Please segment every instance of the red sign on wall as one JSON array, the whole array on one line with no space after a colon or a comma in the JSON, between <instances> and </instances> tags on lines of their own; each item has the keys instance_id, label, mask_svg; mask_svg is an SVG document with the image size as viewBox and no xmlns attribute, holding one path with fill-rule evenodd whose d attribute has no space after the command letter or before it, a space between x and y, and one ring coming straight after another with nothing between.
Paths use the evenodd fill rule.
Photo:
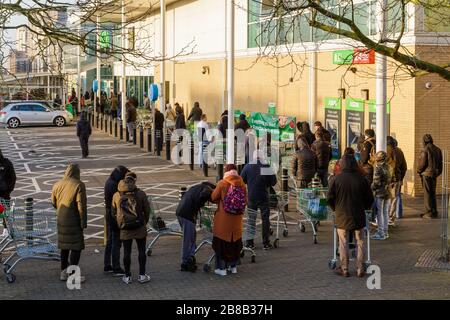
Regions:
<instances>
[{"instance_id":1,"label":"red sign on wall","mask_svg":"<svg viewBox=\"0 0 450 320\"><path fill-rule=\"evenodd\" d=\"M355 48L354 51L353 64L374 64L375 62L375 54L374 50L363 48Z\"/></svg>"}]
</instances>

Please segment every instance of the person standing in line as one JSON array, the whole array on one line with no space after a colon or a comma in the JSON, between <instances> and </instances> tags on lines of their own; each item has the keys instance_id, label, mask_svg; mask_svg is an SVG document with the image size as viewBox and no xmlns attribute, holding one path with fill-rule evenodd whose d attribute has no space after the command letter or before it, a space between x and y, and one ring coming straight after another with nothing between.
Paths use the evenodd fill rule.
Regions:
<instances>
[{"instance_id":1,"label":"person standing in line","mask_svg":"<svg viewBox=\"0 0 450 320\"><path fill-rule=\"evenodd\" d=\"M324 132L319 129L316 131L315 136L316 140L312 143L311 149L315 154L318 160L317 165L317 173L321 181L323 187L328 187L328 173L329 163L331 159L332 150L329 142L325 140L324 136Z\"/></svg>"},{"instance_id":2,"label":"person standing in line","mask_svg":"<svg viewBox=\"0 0 450 320\"><path fill-rule=\"evenodd\" d=\"M291 172L292 176L296 178L299 188L307 188L315 174L317 169L317 164L318 160L314 152L310 148L305 138L301 136L301 138L297 140L298 148L296 152L292 157L291 164Z\"/></svg>"},{"instance_id":3,"label":"person standing in line","mask_svg":"<svg viewBox=\"0 0 450 320\"><path fill-rule=\"evenodd\" d=\"M314 126L315 132L322 131L323 135L323 140L328 142L331 143L331 135L329 131L324 127L320 121L316 121L314 124Z\"/></svg>"},{"instance_id":4,"label":"person standing in line","mask_svg":"<svg viewBox=\"0 0 450 320\"><path fill-rule=\"evenodd\" d=\"M67 269L70 261L70 265L78 265L80 260L81 252L85 248L84 239L84 234L83 230L87 228L87 197L85 184L81 181L80 172L80 167L76 164L69 164L65 172L64 177L53 186L51 196L51 201L54 208L56 207L58 243L58 247L61 251L61 268L60 281L67 281L68 277ZM84 282L85 277L81 276L80 282Z\"/></svg>"},{"instance_id":5,"label":"person standing in line","mask_svg":"<svg viewBox=\"0 0 450 320\"><path fill-rule=\"evenodd\" d=\"M407 163L403 151L398 147L397 142L393 137L389 136L387 138L388 154L388 158L390 158L394 166L393 170L392 183L392 188L394 193L394 197L391 203L390 211L389 226L395 226L395 219L401 216L400 210L402 201L401 194L401 188L403 184L403 180L406 174L407 170Z\"/></svg>"},{"instance_id":6,"label":"person standing in line","mask_svg":"<svg viewBox=\"0 0 450 320\"><path fill-rule=\"evenodd\" d=\"M238 175L236 166L233 164L227 164L224 169L224 179L219 181L211 196L211 201L218 204L214 217L213 230L213 239L212 246L216 256L216 265L215 274L222 276L227 276L227 268L233 274L237 274L237 265L243 246L242 242L243 216L245 211L247 191L242 178ZM230 212L231 207L236 210L239 206L239 211Z\"/></svg>"},{"instance_id":7,"label":"person standing in line","mask_svg":"<svg viewBox=\"0 0 450 320\"><path fill-rule=\"evenodd\" d=\"M131 99L127 102L126 107L126 124L129 135L129 141L127 142L132 142L133 140L133 131L137 117L137 111L134 104L133 104Z\"/></svg>"},{"instance_id":8,"label":"person standing in line","mask_svg":"<svg viewBox=\"0 0 450 320\"><path fill-rule=\"evenodd\" d=\"M365 254L365 235L366 219L365 210L370 209L374 201L370 186L365 178L359 173L357 162L353 154L346 154L340 160L341 172L338 176L333 176L330 180L328 195L328 203L330 207L335 213L336 220L335 220L339 242L340 266L334 271L339 275L346 277L350 277L349 268L349 248L348 244L350 235L354 232L357 245L357 257L356 261L357 267L357 277L365 277L365 272L363 263Z\"/></svg>"},{"instance_id":9,"label":"person standing in line","mask_svg":"<svg viewBox=\"0 0 450 320\"><path fill-rule=\"evenodd\" d=\"M120 230L112 214L112 202L114 194L118 191L118 183L125 178L126 173L130 170L124 166L117 166L112 172L110 176L107 180L104 187L105 207L105 222L107 229L107 241L104 254L104 272L108 273L112 272L113 276L122 276L126 273L124 271L120 266L120 251L121 247L120 234Z\"/></svg>"},{"instance_id":10,"label":"person standing in line","mask_svg":"<svg viewBox=\"0 0 450 320\"><path fill-rule=\"evenodd\" d=\"M3 199L9 202L11 198L11 194L15 188L16 180L16 175L14 167L12 163L8 158L4 157L2 152L0 149L0 199ZM2 222L4 227L2 236L6 238L9 234L4 218Z\"/></svg>"},{"instance_id":11,"label":"person standing in line","mask_svg":"<svg viewBox=\"0 0 450 320\"><path fill-rule=\"evenodd\" d=\"M371 184L373 179L374 171L374 161L376 150L376 146L375 133L373 129L366 129L364 133L365 139L362 143L360 153L360 164L366 173L366 177L368 180L369 184Z\"/></svg>"},{"instance_id":12,"label":"person standing in line","mask_svg":"<svg viewBox=\"0 0 450 320\"><path fill-rule=\"evenodd\" d=\"M205 149L208 143L207 135L207 131L209 128L209 126L207 122L207 118L206 114L202 114L200 120L197 124L197 128L198 144L199 148L198 153L198 162L201 169L203 166L204 150Z\"/></svg>"},{"instance_id":13,"label":"person standing in line","mask_svg":"<svg viewBox=\"0 0 450 320\"><path fill-rule=\"evenodd\" d=\"M239 123L235 125L235 130L241 129L245 132L244 133L249 129L251 128L247 120L246 121L246 116L243 112L239 117Z\"/></svg>"},{"instance_id":14,"label":"person standing in line","mask_svg":"<svg viewBox=\"0 0 450 320\"><path fill-rule=\"evenodd\" d=\"M388 226L390 205L392 197L392 187L391 182L393 173L391 168L388 163L387 153L383 151L378 151L375 156L375 163L373 181L371 187L374 194L375 200L376 214L378 226L378 230L371 238L375 240L385 240L389 238Z\"/></svg>"},{"instance_id":15,"label":"person standing in line","mask_svg":"<svg viewBox=\"0 0 450 320\"><path fill-rule=\"evenodd\" d=\"M159 109L155 107L155 119L154 123L155 127L156 147L157 151L161 152L163 148L164 134L164 121L165 121L163 113L159 111Z\"/></svg>"},{"instance_id":16,"label":"person standing in line","mask_svg":"<svg viewBox=\"0 0 450 320\"><path fill-rule=\"evenodd\" d=\"M241 177L248 188L248 207L249 211L247 236L246 247L253 249L255 247L254 242L254 231L256 227L256 214L259 208L261 212L262 228L263 250L267 250L273 247L270 241L270 206L269 189L277 184L277 178L263 157L262 152L256 152L259 154L256 163L250 163L245 165L241 173Z\"/></svg>"},{"instance_id":17,"label":"person standing in line","mask_svg":"<svg viewBox=\"0 0 450 320\"><path fill-rule=\"evenodd\" d=\"M424 191L425 213L421 214L421 217L425 219L437 218L438 214L436 200L436 188L437 178L442 174L443 168L443 161L442 152L440 148L434 145L432 136L426 133L423 137L423 148L420 155L417 171L421 178Z\"/></svg>"},{"instance_id":18,"label":"person standing in line","mask_svg":"<svg viewBox=\"0 0 450 320\"><path fill-rule=\"evenodd\" d=\"M118 107L118 99L115 95L113 91L111 91L110 106L110 113L113 119L117 117Z\"/></svg>"},{"instance_id":19,"label":"person standing in line","mask_svg":"<svg viewBox=\"0 0 450 320\"><path fill-rule=\"evenodd\" d=\"M92 130L91 125L87 118L86 112L83 111L80 116L80 120L78 121L76 126L77 132L77 136L79 139L82 152L82 157L83 159L88 157L89 155L89 138L92 133Z\"/></svg>"},{"instance_id":20,"label":"person standing in line","mask_svg":"<svg viewBox=\"0 0 450 320\"><path fill-rule=\"evenodd\" d=\"M151 280L150 276L146 274L146 250L147 224L149 220L151 207L145 192L135 186L137 178L136 174L132 172L127 172L125 179L120 181L118 185L118 192L114 193L112 204L112 212L120 229L120 238L123 244L124 250L123 262L125 270L125 275L121 278L124 283L129 284L132 282L131 269L131 258L133 238L136 242L138 250L139 271L138 282L145 283Z\"/></svg>"},{"instance_id":21,"label":"person standing in line","mask_svg":"<svg viewBox=\"0 0 450 320\"><path fill-rule=\"evenodd\" d=\"M201 110L199 102L195 102L193 108L190 113L187 119L187 121L191 120L194 123L201 120L201 117L203 113L202 108Z\"/></svg>"},{"instance_id":22,"label":"person standing in line","mask_svg":"<svg viewBox=\"0 0 450 320\"><path fill-rule=\"evenodd\" d=\"M168 102L166 103L166 107L165 116L166 120L175 121L176 115L170 103Z\"/></svg>"},{"instance_id":23,"label":"person standing in line","mask_svg":"<svg viewBox=\"0 0 450 320\"><path fill-rule=\"evenodd\" d=\"M148 93L144 93L144 109L147 110L151 111L151 102L147 94Z\"/></svg>"},{"instance_id":24,"label":"person standing in line","mask_svg":"<svg viewBox=\"0 0 450 320\"><path fill-rule=\"evenodd\" d=\"M175 125L175 129L186 129L186 125L184 113L183 108L177 103L175 103L175 110L176 114Z\"/></svg>"},{"instance_id":25,"label":"person standing in line","mask_svg":"<svg viewBox=\"0 0 450 320\"><path fill-rule=\"evenodd\" d=\"M212 192L215 189L215 185L209 182L203 182L190 187L183 195L177 207L176 212L177 219L183 231L182 250L181 259L182 257L181 267L181 271L186 271L195 272L197 268L195 256L196 244L196 227L197 217L200 210L211 197Z\"/></svg>"}]
</instances>

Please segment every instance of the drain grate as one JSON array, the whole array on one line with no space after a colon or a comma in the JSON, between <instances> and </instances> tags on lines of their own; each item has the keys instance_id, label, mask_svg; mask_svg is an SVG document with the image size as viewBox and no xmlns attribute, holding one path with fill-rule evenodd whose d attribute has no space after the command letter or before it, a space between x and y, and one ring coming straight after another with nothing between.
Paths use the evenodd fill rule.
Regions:
<instances>
[{"instance_id":1,"label":"drain grate","mask_svg":"<svg viewBox=\"0 0 450 320\"><path fill-rule=\"evenodd\" d=\"M450 262L446 262L441 259L441 252L440 250L432 249L428 249L420 256L415 266L416 267L429 268L450 270Z\"/></svg>"}]
</instances>

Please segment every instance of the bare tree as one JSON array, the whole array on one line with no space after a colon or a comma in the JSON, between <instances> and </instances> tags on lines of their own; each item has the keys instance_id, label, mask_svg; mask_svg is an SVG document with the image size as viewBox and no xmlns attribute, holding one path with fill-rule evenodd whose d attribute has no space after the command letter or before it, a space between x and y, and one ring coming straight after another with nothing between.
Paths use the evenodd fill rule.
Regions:
<instances>
[{"instance_id":1,"label":"bare tree","mask_svg":"<svg viewBox=\"0 0 450 320\"><path fill-rule=\"evenodd\" d=\"M293 74L298 76L307 64L300 54L293 55L294 52L300 52L299 47L311 47L311 43L319 43L325 40L331 41L338 38L341 43L363 50L372 50L390 58L390 68L394 81L433 73L450 82L450 56L448 55L450 23L450 0L388 0L386 6L382 9L387 17L386 22L387 31L384 37L380 39L376 21L376 8L378 0L331 0L327 1L317 0L250 0L248 9L249 23L259 24L254 32L249 32L249 41L253 41L252 45L260 49L259 56L256 61L263 59L268 63L276 62L276 67L285 67L290 64L294 65L295 70ZM435 63L429 59L422 59L419 54L410 52L405 42L408 31L409 19L421 10L423 14L423 25L430 35L436 36L436 42L442 46L436 46L437 52L443 52L449 61L442 64ZM303 30L305 26L310 28L310 33ZM282 66L277 63L281 60L286 61ZM351 63L346 67L351 70ZM287 60L282 57L290 57Z\"/></svg>"}]
</instances>

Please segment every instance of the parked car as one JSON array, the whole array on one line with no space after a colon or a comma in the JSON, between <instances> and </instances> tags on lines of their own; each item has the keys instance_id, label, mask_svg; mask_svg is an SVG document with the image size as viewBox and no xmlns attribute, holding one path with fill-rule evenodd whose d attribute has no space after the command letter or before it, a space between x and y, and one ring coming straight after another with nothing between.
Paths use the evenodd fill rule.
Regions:
<instances>
[{"instance_id":1,"label":"parked car","mask_svg":"<svg viewBox=\"0 0 450 320\"><path fill-rule=\"evenodd\" d=\"M10 103L0 111L0 123L6 124L10 128L16 128L22 125L54 125L61 127L72 122L74 116L67 111L54 109L43 103L33 102L19 102L17 103Z\"/></svg>"}]
</instances>

